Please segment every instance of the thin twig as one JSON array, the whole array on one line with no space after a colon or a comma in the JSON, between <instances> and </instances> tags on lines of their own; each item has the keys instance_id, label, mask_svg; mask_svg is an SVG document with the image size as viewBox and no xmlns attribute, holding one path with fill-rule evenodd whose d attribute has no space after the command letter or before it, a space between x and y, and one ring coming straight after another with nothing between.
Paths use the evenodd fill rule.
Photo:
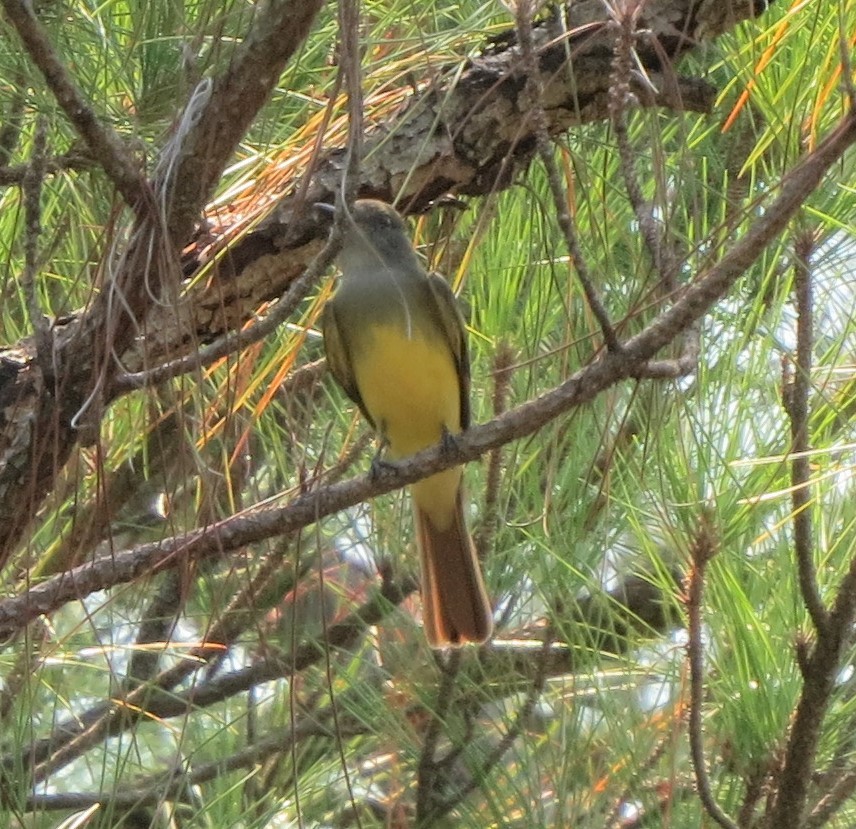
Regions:
<instances>
[{"instance_id":1,"label":"thin twig","mask_svg":"<svg viewBox=\"0 0 856 829\"><path fill-rule=\"evenodd\" d=\"M820 829L828 824L836 812L848 803L852 804L854 795L856 791L856 770L851 770L842 775L826 795L820 799L803 824L801 829Z\"/></svg>"},{"instance_id":2,"label":"thin twig","mask_svg":"<svg viewBox=\"0 0 856 829\"><path fill-rule=\"evenodd\" d=\"M856 110L856 84L854 78L851 56L852 35L848 27L844 3L838 6L839 20L838 34L839 54L841 62L841 74L842 84L848 99L850 111Z\"/></svg>"},{"instance_id":3,"label":"thin twig","mask_svg":"<svg viewBox=\"0 0 856 829\"><path fill-rule=\"evenodd\" d=\"M125 690L129 691L151 680L160 664L162 651L167 648L184 606L183 581L182 574L176 569L165 574L157 591L143 611L125 675ZM197 660L191 668L191 672L201 665ZM155 649L155 645L161 646Z\"/></svg>"},{"instance_id":4,"label":"thin twig","mask_svg":"<svg viewBox=\"0 0 856 829\"><path fill-rule=\"evenodd\" d=\"M613 9L613 26L615 30L615 41L609 97L609 112L615 135L621 170L629 202L634 212L644 241L659 278L661 293L666 296L672 295L676 287L677 265L670 253L665 237L660 231L651 206L645 201L637 173L636 162L637 153L631 145L627 124L627 110L630 105L638 104L638 100L631 90L631 79L634 68L632 59L638 19L644 7L642 0L632 0L615 4L622 10Z\"/></svg>"},{"instance_id":5,"label":"thin twig","mask_svg":"<svg viewBox=\"0 0 856 829\"><path fill-rule=\"evenodd\" d=\"M26 93L27 87L26 78L23 72L17 71L9 79L9 85L13 91L6 110L2 114L0 118L0 165L9 165L20 138L26 101ZM2 184L2 172L5 168L0 166L0 184ZM22 165L19 169L25 174L26 167Z\"/></svg>"},{"instance_id":6,"label":"thin twig","mask_svg":"<svg viewBox=\"0 0 856 829\"><path fill-rule=\"evenodd\" d=\"M10 713L13 709L16 702L26 698L25 690L28 684L37 673L40 661L40 653L44 644L49 641L50 630L44 620L39 619L27 627L23 635L20 650L13 664L4 673L2 689L0 687L0 725L5 726Z\"/></svg>"},{"instance_id":7,"label":"thin twig","mask_svg":"<svg viewBox=\"0 0 856 829\"><path fill-rule=\"evenodd\" d=\"M340 70L344 75L348 98L348 132L347 159L341 182L342 200L351 203L356 189L362 154L363 118L362 72L360 57L360 0L339 0L338 9L339 40L341 53ZM324 664L336 743L339 753L340 766L356 824L359 829L362 825L353 790L346 751L342 738L337 700L334 691L333 671L330 659L330 650L325 648ZM338 251L337 243L341 232L338 224L326 246ZM320 592L323 600L325 590L323 568L319 566ZM327 632L326 613L322 613L322 623L325 639Z\"/></svg>"},{"instance_id":8,"label":"thin twig","mask_svg":"<svg viewBox=\"0 0 856 829\"><path fill-rule=\"evenodd\" d=\"M828 612L820 595L814 558L813 526L811 509L813 498L810 485L811 467L808 433L809 423L809 396L811 387L812 353L814 343L812 314L813 310L810 256L814 246L814 236L807 230L798 235L795 246L794 281L797 310L797 351L792 382L787 385L783 398L791 429L791 482L795 557L797 561L800 589L802 597L816 630L821 631L829 624Z\"/></svg>"},{"instance_id":9,"label":"thin twig","mask_svg":"<svg viewBox=\"0 0 856 829\"><path fill-rule=\"evenodd\" d=\"M22 276L22 289L36 344L37 359L44 375L50 380L54 374L50 321L43 312L39 300L37 282L39 267L39 239L41 235L41 195L45 172L46 135L47 127L46 119L40 116L36 120L33 141L33 149L27 173L22 181L25 225L24 230L24 270Z\"/></svg>"},{"instance_id":10,"label":"thin twig","mask_svg":"<svg viewBox=\"0 0 856 829\"><path fill-rule=\"evenodd\" d=\"M339 197L343 203L350 204L354 199L358 185L362 160L363 136L364 131L363 112L362 71L360 60L360 41L359 37L360 13L358 0L340 1L340 11L341 62L345 75L345 82L348 95L348 137L345 167L341 176Z\"/></svg>"},{"instance_id":11,"label":"thin twig","mask_svg":"<svg viewBox=\"0 0 856 829\"><path fill-rule=\"evenodd\" d=\"M621 813L626 805L634 798L635 787L639 781L649 781L648 776L655 772L655 768L669 750L674 748L674 744L679 730L683 730L685 719L685 712L680 701L673 711L672 721L676 723L676 727L672 729L658 740L643 762L633 767L631 778L615 801L612 808L603 822L605 826L610 827L623 826L627 825L621 821Z\"/></svg>"},{"instance_id":12,"label":"thin twig","mask_svg":"<svg viewBox=\"0 0 856 829\"><path fill-rule=\"evenodd\" d=\"M433 816L437 803L440 799L439 787L448 782L445 776L438 775L438 770L443 767L443 761L436 761L437 747L447 715L453 701L455 685L461 666L461 650L454 650L447 656L435 653L435 659L440 669L441 679L436 695L436 705L432 713L423 740L417 771L416 794L416 821L421 825L429 816Z\"/></svg>"},{"instance_id":13,"label":"thin twig","mask_svg":"<svg viewBox=\"0 0 856 829\"><path fill-rule=\"evenodd\" d=\"M550 651L554 636L553 628L549 625L545 630L537 671L528 690L526 697L520 707L511 726L481 765L476 773L471 775L444 801L436 806L428 816L427 825L433 825L439 819L455 808L486 779L520 735L530 720L534 707L543 691L546 680Z\"/></svg>"},{"instance_id":14,"label":"thin twig","mask_svg":"<svg viewBox=\"0 0 856 829\"><path fill-rule=\"evenodd\" d=\"M57 156L46 157L44 161L44 173L46 177L58 173L69 171L81 172L92 169L96 164L88 154L72 149L67 153ZM30 166L23 164L8 166L0 166L0 188L15 185L21 186Z\"/></svg>"},{"instance_id":15,"label":"thin twig","mask_svg":"<svg viewBox=\"0 0 856 829\"><path fill-rule=\"evenodd\" d=\"M519 0L516 4L516 25L523 63L527 77L526 83L529 94L531 108L529 113L535 137L538 154L544 167L553 198L559 224L565 238L570 255L590 308L600 326L607 349L611 352L619 352L622 347L592 279L579 240L575 224L568 206L568 196L564 189L549 138L548 121L542 105L543 93L532 30L534 7L533 0Z\"/></svg>"},{"instance_id":16,"label":"thin twig","mask_svg":"<svg viewBox=\"0 0 856 829\"><path fill-rule=\"evenodd\" d=\"M283 324L294 312L321 276L332 264L340 244L338 235L334 233L330 236L322 249L309 264L303 274L292 282L264 317L249 327L232 332L190 354L148 370L130 373L119 373L113 382L112 388L117 392L157 385L175 377L203 368L232 353L267 337Z\"/></svg>"},{"instance_id":17,"label":"thin twig","mask_svg":"<svg viewBox=\"0 0 856 829\"><path fill-rule=\"evenodd\" d=\"M500 523L499 497L501 483L503 454L501 448L490 451L485 478L485 492L483 504L483 513L475 543L480 559L484 559L491 551ZM511 347L506 342L500 342L497 347L493 363L494 391L492 405L493 417L499 417L507 408L514 357Z\"/></svg>"},{"instance_id":18,"label":"thin twig","mask_svg":"<svg viewBox=\"0 0 856 829\"><path fill-rule=\"evenodd\" d=\"M704 583L706 567L716 554L716 540L708 521L705 517L692 544L691 555L692 561L687 583L686 607L687 611L688 641L687 649L690 672L690 697L688 729L692 759L699 799L710 817L724 829L738 829L737 825L720 807L713 796L704 753L703 723L704 671L704 655L702 627L702 614Z\"/></svg>"}]
</instances>

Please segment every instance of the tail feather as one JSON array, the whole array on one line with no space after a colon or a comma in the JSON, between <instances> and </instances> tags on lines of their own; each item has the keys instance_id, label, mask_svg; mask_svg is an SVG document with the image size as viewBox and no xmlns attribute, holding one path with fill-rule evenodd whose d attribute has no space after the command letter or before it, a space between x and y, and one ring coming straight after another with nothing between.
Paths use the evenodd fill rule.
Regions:
<instances>
[{"instance_id":1,"label":"tail feather","mask_svg":"<svg viewBox=\"0 0 856 829\"><path fill-rule=\"evenodd\" d=\"M464 520L461 490L459 486L456 499L454 520L443 530L438 529L426 512L416 505L414 507L418 546L420 551L422 578L423 618L426 636L432 647L458 646L468 642L481 643L487 640L492 632L492 611L483 582L475 549Z\"/></svg>"}]
</instances>

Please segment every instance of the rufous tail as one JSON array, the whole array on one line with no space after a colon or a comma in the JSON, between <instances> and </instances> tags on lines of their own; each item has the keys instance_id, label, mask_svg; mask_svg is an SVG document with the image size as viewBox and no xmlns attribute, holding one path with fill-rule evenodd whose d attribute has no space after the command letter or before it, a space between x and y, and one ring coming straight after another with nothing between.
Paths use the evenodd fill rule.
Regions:
<instances>
[{"instance_id":1,"label":"rufous tail","mask_svg":"<svg viewBox=\"0 0 856 829\"><path fill-rule=\"evenodd\" d=\"M421 560L423 619L426 636L430 645L437 648L484 642L491 636L493 624L491 608L484 585L475 549L464 520L461 486L457 489L454 518L446 528L438 529L424 510L414 503L417 540Z\"/></svg>"}]
</instances>

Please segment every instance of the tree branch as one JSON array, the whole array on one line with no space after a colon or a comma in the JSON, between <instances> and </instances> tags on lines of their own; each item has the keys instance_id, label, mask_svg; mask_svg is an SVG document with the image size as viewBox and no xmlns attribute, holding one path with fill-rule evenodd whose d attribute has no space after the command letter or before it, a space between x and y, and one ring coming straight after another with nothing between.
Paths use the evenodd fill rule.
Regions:
<instances>
[{"instance_id":1,"label":"tree branch","mask_svg":"<svg viewBox=\"0 0 856 829\"><path fill-rule=\"evenodd\" d=\"M119 717L114 704L99 703L76 715L73 721L58 724L49 736L34 741L19 756L11 753L0 757L0 768L18 769L34 764L53 763L53 755L90 733L86 746L79 745L76 756L106 738L132 728L139 721L150 717L162 720L186 715L190 707L206 707L223 701L262 683L287 676L316 664L302 645L285 668L281 654L273 653L247 667L195 683L191 689L177 693L171 691L203 666L210 665L209 657L216 652L210 644L232 641L221 634L227 626L235 634L246 626L229 620L241 601L233 601L219 626L210 632L207 644L194 649L185 660L157 675L144 687L129 689L121 704L128 709ZM624 651L632 640L627 638L626 629L634 628L646 635L664 632L678 621L666 611L669 597L645 576L631 576L605 594L593 593L576 601L569 625L581 630L596 631L594 651L616 654ZM478 660L467 663L479 676L467 676L460 687L482 689L459 698L459 706L483 705L488 698L497 700L531 690L534 677L569 675L578 669L575 648L558 643L546 647L542 641L496 640L479 651ZM331 628L333 637L325 636L326 647L349 646L349 637L359 634L365 626L379 623L391 609L413 593L416 587L412 581L398 583L386 580L378 595ZM324 645L312 642L304 647L316 650L319 660ZM604 625L606 602L611 605L609 623ZM261 589L248 586L245 593L258 594ZM67 762L74 758L65 754Z\"/></svg>"},{"instance_id":2,"label":"tree branch","mask_svg":"<svg viewBox=\"0 0 856 829\"><path fill-rule=\"evenodd\" d=\"M853 555L849 568L838 588L831 610L815 606L812 619L821 623L816 630L816 641L811 649L803 645L801 659L803 685L788 737L784 763L778 777L776 796L769 825L781 829L797 829L802 826L814 762L819 744L822 724L831 700L845 647L851 639L853 622L856 617L856 555ZM821 603L814 579L813 554L810 523L801 526L794 524L802 596L811 611L811 603ZM810 278L807 269L798 279L798 292L801 315L810 309L810 288L800 280ZM810 340L798 346L801 364L798 372L810 365ZM811 322L801 318L798 328L804 339L811 333ZM809 522L808 506L803 506L793 519ZM799 419L802 405L807 408L807 402L799 403L792 398L790 405ZM804 395L808 392L808 377L804 375L798 390ZM801 422L797 419L793 427L799 432ZM792 474L798 476L802 474L798 465Z\"/></svg>"},{"instance_id":3,"label":"tree branch","mask_svg":"<svg viewBox=\"0 0 856 829\"><path fill-rule=\"evenodd\" d=\"M590 270L583 254L575 222L571 214L567 193L563 187L554 155L554 149L549 140L549 124L543 104L544 86L539 76L532 22L535 10L533 0L517 0L516 7L517 36L521 49L523 64L527 73L527 92L532 101L529 116L539 159L546 173L559 225L565 239L570 257L589 306L601 329L605 345L609 351L621 351L621 344L592 279Z\"/></svg>"},{"instance_id":4,"label":"tree branch","mask_svg":"<svg viewBox=\"0 0 856 829\"><path fill-rule=\"evenodd\" d=\"M243 669L200 683L181 693L158 694L152 698L153 687L144 685L128 693L124 698L113 702L103 715L82 729L68 729L58 748L55 742L49 757L37 765L33 772L35 780L41 780L57 769L63 767L108 737L121 732L144 717L163 719L184 715L191 708L207 707L261 683L292 676L323 659L330 649L352 647L368 627L380 621L416 587L413 583L399 584L387 580L374 597L341 621L328 627L323 641L305 641L290 655L276 655Z\"/></svg>"},{"instance_id":5,"label":"tree branch","mask_svg":"<svg viewBox=\"0 0 856 829\"><path fill-rule=\"evenodd\" d=\"M78 792L51 794L30 794L25 801L25 810L33 812L84 809L93 805L130 808L147 805L155 806L166 801L185 801L189 789L193 786L219 778L233 771L257 766L270 757L282 754L292 746L312 737L324 737L332 740L351 737L366 733L366 726L353 722L331 724L331 706L294 725L266 730L266 736L223 758L195 765L187 770L178 769L149 775L134 787L95 793Z\"/></svg>"},{"instance_id":6,"label":"tree branch","mask_svg":"<svg viewBox=\"0 0 856 829\"><path fill-rule=\"evenodd\" d=\"M812 355L814 342L813 329L812 275L809 261L814 242L812 234L806 229L798 234L795 245L794 282L797 310L797 350L793 378L783 391L785 407L791 426L791 478L794 538L794 548L802 597L816 630L823 630L828 624L828 612L821 598L814 561L813 522L811 513L812 493L809 483L811 474L809 451L809 395L811 387Z\"/></svg>"},{"instance_id":7,"label":"tree branch","mask_svg":"<svg viewBox=\"0 0 856 829\"><path fill-rule=\"evenodd\" d=\"M687 581L686 605L688 621L688 640L687 651L690 670L689 739L698 795L705 810L722 829L738 829L733 819L724 812L713 796L704 751L703 728L704 670L702 630L702 613L705 575L707 567L717 552L717 542L707 519L703 516L696 538L692 542L690 571Z\"/></svg>"},{"instance_id":8,"label":"tree branch","mask_svg":"<svg viewBox=\"0 0 856 829\"><path fill-rule=\"evenodd\" d=\"M521 87L521 59L514 32L496 36L479 56L471 58L407 96L411 87L400 89L394 116L369 126L364 141L364 158L356 185L357 194L396 201L404 214L423 211L436 195L451 191L480 196L511 186L533 155L532 131L528 119L529 102ZM290 192L252 233L223 224L213 212L186 253L185 270L188 275L218 256L212 275L192 293L179 319L173 309L152 309L146 336L122 358L130 373L175 361L199 345L213 342L251 319L260 306L283 295L317 252L323 232L303 206L318 201L332 201L341 171L343 148L328 148L301 183L292 182ZM605 30L610 17L600 0L573 3L564 31L542 22L533 25L550 135L561 134L572 125L606 118L613 36ZM691 34L700 27L700 4L682 0L651 0L638 24L651 32L635 51L650 80L640 101L646 106L709 112L717 91L708 83L694 78L679 78L663 61L675 61L698 44ZM730 26L752 14L751 3L736 11ZM262 193L254 193L253 202L267 205ZM389 152L389 142L395 140L395 152ZM259 209L245 204L243 212ZM652 96L650 84L660 90ZM123 390L135 383L123 381Z\"/></svg>"}]
</instances>

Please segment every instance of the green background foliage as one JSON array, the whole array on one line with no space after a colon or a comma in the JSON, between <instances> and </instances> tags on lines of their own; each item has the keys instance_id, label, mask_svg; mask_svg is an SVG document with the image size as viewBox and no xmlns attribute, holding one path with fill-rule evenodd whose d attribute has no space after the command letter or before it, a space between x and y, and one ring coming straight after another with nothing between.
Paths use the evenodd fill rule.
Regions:
<instances>
[{"instance_id":1,"label":"green background foliage","mask_svg":"<svg viewBox=\"0 0 856 829\"><path fill-rule=\"evenodd\" d=\"M810 630L796 578L790 493L789 422L781 401L795 345L794 239L811 233L817 331L810 385L811 505L821 595L831 600L856 543L852 424L856 215L852 155L806 201L798 222L763 254L701 326L698 370L682 380L627 382L501 451L495 534L485 522L488 460L468 465L466 477L473 531L490 539L484 566L499 621L492 660L464 651L454 671L425 647L415 594L351 647L330 652L312 666L206 706L189 701L180 716L146 717L59 767L32 790L23 771L31 746L91 712L146 675L146 658L169 669L222 624L238 625L237 641L162 697L180 698L318 636L373 594L378 564L401 576L413 572L413 541L407 497L384 496L305 530L169 576L151 576L69 605L6 645L0 657L4 799L11 826L141 826L411 826L414 803L474 774L472 790L433 826L630 826L637 812L666 827L707 826L694 790L686 739L687 674L679 583L702 527L709 527L719 554L709 571L704 610L705 669L704 740L716 800L736 815L750 786L778 768L801 684L794 646ZM285 502L315 476L347 458L346 475L362 474L375 451L355 410L327 378L290 395L282 389L287 371L323 356L317 315L331 287L326 281L277 335L210 369L123 397L105 414L97 443L77 451L3 581L8 595L70 565L144 541L173 536L273 498ZM779 7L702 48L680 70L704 75L723 90L712 115L632 109L629 134L644 195L681 264L679 280L690 281L716 261L753 222L782 177L843 115L839 37L856 31L856 6L841 0ZM438 210L414 224L414 239L427 264L449 276L469 311L474 421L492 418L498 349L513 355L506 408L533 399L564 381L599 352L601 339L569 260L542 168L535 162L513 188L456 209ZM46 4L41 18L86 97L152 167L174 128L179 107L200 79L225 68L253 13L243 2ZM667 302L623 184L613 128L596 122L564 134L554 146L589 268L622 338L640 331ZM327 7L228 169L210 215L227 217L235 203L260 214L315 138L336 75L336 20ZM368 118L385 113L386 94L466 59L512 20L497 3L389 0L364 3L361 43ZM85 304L104 279L125 228L117 199L96 166L51 174L44 183L37 290L44 313L59 317ZM20 49L0 48L0 113L21 135L1 153L7 167L29 160L37 115L46 119L49 155L75 148L74 134ZM20 188L0 189L1 327L7 344L30 334L23 288L23 221ZM817 773L853 772L854 688L851 651L842 667L817 758ZM657 587L668 623L630 625L609 590L632 575ZM124 795L202 768L211 775L154 806L146 797L133 824ZM445 788L415 783L430 740L453 753ZM548 628L567 663L536 692L541 637ZM50 798L71 792L116 794L115 803L53 811ZM140 620L173 614L168 638L140 643ZM273 734L278 742L251 762L228 761ZM333 101L331 141L344 137L344 101ZM847 805L829 825L852 826L856 812ZM85 532L107 510L106 532ZM246 592L266 567L274 576Z\"/></svg>"}]
</instances>

